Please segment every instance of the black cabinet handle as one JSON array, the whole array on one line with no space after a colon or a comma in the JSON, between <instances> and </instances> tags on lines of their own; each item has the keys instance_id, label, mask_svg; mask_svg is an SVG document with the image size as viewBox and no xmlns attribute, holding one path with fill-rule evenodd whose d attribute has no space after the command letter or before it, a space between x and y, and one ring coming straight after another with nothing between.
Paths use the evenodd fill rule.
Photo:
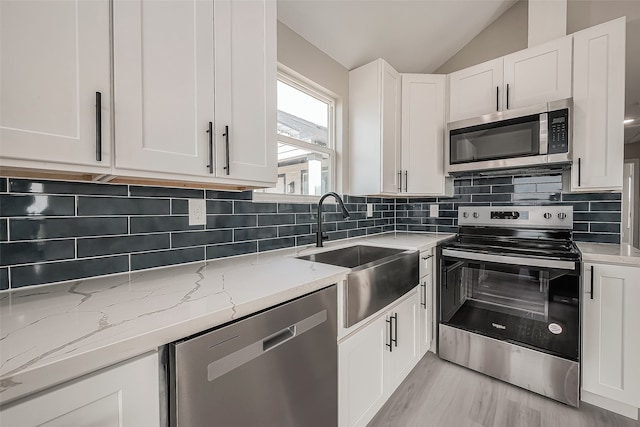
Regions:
<instances>
[{"instance_id":1,"label":"black cabinet handle","mask_svg":"<svg viewBox=\"0 0 640 427\"><path fill-rule=\"evenodd\" d=\"M389 326L389 342L385 344L389 349L389 350L391 353L393 349L392 342L393 344L392 328L392 322L393 316L388 316L390 317L386 319L386 321Z\"/></svg>"},{"instance_id":2,"label":"black cabinet handle","mask_svg":"<svg viewBox=\"0 0 640 427\"><path fill-rule=\"evenodd\" d=\"M398 315L396 312L392 317L393 320L394 318L394 337L392 340L393 343L394 341L395 347L398 347Z\"/></svg>"},{"instance_id":3,"label":"black cabinet handle","mask_svg":"<svg viewBox=\"0 0 640 427\"><path fill-rule=\"evenodd\" d=\"M229 126L225 126L225 133L222 135L225 136L226 156L226 165L223 169L227 170L226 171L226 175L230 175L230 153L229 132Z\"/></svg>"},{"instance_id":4,"label":"black cabinet handle","mask_svg":"<svg viewBox=\"0 0 640 427\"><path fill-rule=\"evenodd\" d=\"M429 255L425 257L422 257L423 260L427 260L433 257L433 255Z\"/></svg>"},{"instance_id":5,"label":"black cabinet handle","mask_svg":"<svg viewBox=\"0 0 640 427\"><path fill-rule=\"evenodd\" d=\"M421 285L423 292L423 297L421 303L421 304L426 310L426 303L427 299L426 294L426 282L423 282Z\"/></svg>"},{"instance_id":6,"label":"black cabinet handle","mask_svg":"<svg viewBox=\"0 0 640 427\"><path fill-rule=\"evenodd\" d=\"M496 89L496 111L499 111L499 86L497 86Z\"/></svg>"},{"instance_id":7,"label":"black cabinet handle","mask_svg":"<svg viewBox=\"0 0 640 427\"><path fill-rule=\"evenodd\" d=\"M591 276L590 293L590 299L594 300L594 267L592 264L591 269Z\"/></svg>"},{"instance_id":8,"label":"black cabinet handle","mask_svg":"<svg viewBox=\"0 0 640 427\"><path fill-rule=\"evenodd\" d=\"M509 109L509 84L507 84L506 87L506 109Z\"/></svg>"},{"instance_id":9,"label":"black cabinet handle","mask_svg":"<svg viewBox=\"0 0 640 427\"><path fill-rule=\"evenodd\" d=\"M101 110L101 92L96 92L96 102L95 106L96 112L96 161L102 161L102 134L101 127L102 129Z\"/></svg>"},{"instance_id":10,"label":"black cabinet handle","mask_svg":"<svg viewBox=\"0 0 640 427\"><path fill-rule=\"evenodd\" d=\"M401 169L398 173L398 191L399 193L402 192L402 173Z\"/></svg>"},{"instance_id":11,"label":"black cabinet handle","mask_svg":"<svg viewBox=\"0 0 640 427\"><path fill-rule=\"evenodd\" d=\"M208 122L208 130L206 131L209 135L208 134L209 144L209 163L207 166L209 169L209 173L212 174L214 173L213 154L213 124L212 122Z\"/></svg>"},{"instance_id":12,"label":"black cabinet handle","mask_svg":"<svg viewBox=\"0 0 640 427\"><path fill-rule=\"evenodd\" d=\"M578 158L578 186L581 186L581 158Z\"/></svg>"},{"instance_id":13,"label":"black cabinet handle","mask_svg":"<svg viewBox=\"0 0 640 427\"><path fill-rule=\"evenodd\" d=\"M405 192L408 192L408 171L405 170L404 175L405 173Z\"/></svg>"}]
</instances>

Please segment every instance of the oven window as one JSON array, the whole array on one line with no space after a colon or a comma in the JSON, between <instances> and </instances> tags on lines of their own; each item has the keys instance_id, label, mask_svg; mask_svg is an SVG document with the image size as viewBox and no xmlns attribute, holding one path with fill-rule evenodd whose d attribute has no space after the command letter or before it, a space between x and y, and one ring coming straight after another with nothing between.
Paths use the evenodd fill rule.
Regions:
<instances>
[{"instance_id":1,"label":"oven window","mask_svg":"<svg viewBox=\"0 0 640 427\"><path fill-rule=\"evenodd\" d=\"M486 124L450 131L450 163L454 164L538 155L539 151L539 114L525 117Z\"/></svg>"},{"instance_id":2,"label":"oven window","mask_svg":"<svg viewBox=\"0 0 640 427\"><path fill-rule=\"evenodd\" d=\"M501 339L511 340L561 356L577 359L579 328L579 279L576 272L546 268L521 266L446 258L441 285L441 321L452 326Z\"/></svg>"}]
</instances>

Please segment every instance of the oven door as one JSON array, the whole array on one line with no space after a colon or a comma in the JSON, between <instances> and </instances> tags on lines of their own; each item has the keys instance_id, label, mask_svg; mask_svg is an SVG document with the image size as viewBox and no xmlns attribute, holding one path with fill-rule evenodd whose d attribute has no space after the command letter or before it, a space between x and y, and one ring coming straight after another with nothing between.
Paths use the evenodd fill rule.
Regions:
<instances>
[{"instance_id":1,"label":"oven door","mask_svg":"<svg viewBox=\"0 0 640 427\"><path fill-rule=\"evenodd\" d=\"M579 352L579 268L576 262L499 255L444 249L442 253L440 297L440 323L446 325L532 348L557 356L577 361Z\"/></svg>"}]
</instances>

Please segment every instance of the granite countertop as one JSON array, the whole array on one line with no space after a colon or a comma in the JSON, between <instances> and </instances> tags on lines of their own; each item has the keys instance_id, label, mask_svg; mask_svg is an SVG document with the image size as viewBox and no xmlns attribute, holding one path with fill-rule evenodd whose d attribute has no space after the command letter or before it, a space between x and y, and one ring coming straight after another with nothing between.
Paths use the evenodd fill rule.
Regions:
<instances>
[{"instance_id":1,"label":"granite countertop","mask_svg":"<svg viewBox=\"0 0 640 427\"><path fill-rule=\"evenodd\" d=\"M640 267L640 250L628 244L613 244L577 242L577 245L582 254L582 258L583 262L599 262L623 265L637 266Z\"/></svg>"},{"instance_id":2,"label":"granite countertop","mask_svg":"<svg viewBox=\"0 0 640 427\"><path fill-rule=\"evenodd\" d=\"M296 255L318 251L312 247L300 247L200 263L17 290L0 294L0 405L32 393L155 349L160 346L342 281L350 269L296 259ZM452 234L414 233L396 232L329 243L325 249L360 244L366 244L423 250L454 236Z\"/></svg>"}]
</instances>

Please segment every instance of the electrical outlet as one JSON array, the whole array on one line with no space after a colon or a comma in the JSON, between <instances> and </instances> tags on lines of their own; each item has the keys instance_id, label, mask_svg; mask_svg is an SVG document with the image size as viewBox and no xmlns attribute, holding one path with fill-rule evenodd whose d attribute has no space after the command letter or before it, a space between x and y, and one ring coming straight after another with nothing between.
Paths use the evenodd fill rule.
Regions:
<instances>
[{"instance_id":1,"label":"electrical outlet","mask_svg":"<svg viewBox=\"0 0 640 427\"><path fill-rule=\"evenodd\" d=\"M437 204L431 204L430 207L430 212L429 216L435 218L437 218L439 215L439 205Z\"/></svg>"},{"instance_id":2,"label":"electrical outlet","mask_svg":"<svg viewBox=\"0 0 640 427\"><path fill-rule=\"evenodd\" d=\"M367 203L367 206L366 217L369 218L373 216L373 204L369 203Z\"/></svg>"},{"instance_id":3,"label":"electrical outlet","mask_svg":"<svg viewBox=\"0 0 640 427\"><path fill-rule=\"evenodd\" d=\"M206 225L206 201L203 199L188 199L189 221L189 225Z\"/></svg>"}]
</instances>

